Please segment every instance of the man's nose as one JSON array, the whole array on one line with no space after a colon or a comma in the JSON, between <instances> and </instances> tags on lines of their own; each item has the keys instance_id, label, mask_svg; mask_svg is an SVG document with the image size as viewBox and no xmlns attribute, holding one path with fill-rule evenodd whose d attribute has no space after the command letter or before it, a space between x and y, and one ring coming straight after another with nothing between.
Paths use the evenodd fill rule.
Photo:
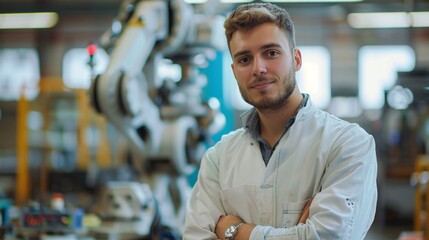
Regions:
<instances>
[{"instance_id":1,"label":"man's nose","mask_svg":"<svg viewBox=\"0 0 429 240\"><path fill-rule=\"evenodd\" d=\"M265 74L267 71L266 67L266 63L264 59L260 57L256 57L254 58L253 67L253 75L258 76L262 74Z\"/></svg>"}]
</instances>

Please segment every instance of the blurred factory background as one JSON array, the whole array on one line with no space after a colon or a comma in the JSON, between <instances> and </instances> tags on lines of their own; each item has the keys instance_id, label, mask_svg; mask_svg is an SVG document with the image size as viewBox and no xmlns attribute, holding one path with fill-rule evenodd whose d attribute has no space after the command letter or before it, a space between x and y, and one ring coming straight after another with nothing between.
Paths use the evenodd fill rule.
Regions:
<instances>
[{"instance_id":1,"label":"blurred factory background","mask_svg":"<svg viewBox=\"0 0 429 240\"><path fill-rule=\"evenodd\" d=\"M241 99L230 68L230 60L223 33L223 19L239 1L73 0L0 0L0 239L149 239L159 215L167 219L164 229L156 229L166 239L179 239L187 196L196 178L200 158L205 149L219 140L221 135L240 126L239 115L248 107ZM429 179L429 47L429 0L302 0L271 1L285 8L295 22L297 43L303 54L303 67L297 77L301 90L310 94L318 106L348 121L358 123L376 138L379 169L378 181L379 197L376 219L366 239L405 239L403 235L426 235L429 224L426 214L429 209L426 184Z\"/></svg>"}]
</instances>

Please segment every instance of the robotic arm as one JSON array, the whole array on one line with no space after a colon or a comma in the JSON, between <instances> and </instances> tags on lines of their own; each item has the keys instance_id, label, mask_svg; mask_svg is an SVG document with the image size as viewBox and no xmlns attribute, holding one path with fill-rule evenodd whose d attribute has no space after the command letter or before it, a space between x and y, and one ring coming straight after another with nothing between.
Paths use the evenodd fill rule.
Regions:
<instances>
[{"instance_id":1,"label":"robotic arm","mask_svg":"<svg viewBox=\"0 0 429 240\"><path fill-rule=\"evenodd\" d=\"M223 35L216 36L222 28L223 17L217 16L195 14L192 8L181 0L124 0L119 14L111 29L102 36L101 44L110 54L110 61L105 72L94 79L90 90L91 102L96 111L105 115L128 140L134 157L134 165L144 176L142 180L150 186L162 212L160 214L170 227L179 229L183 222L186 200L191 188L187 185L186 176L197 168L205 150L204 135L216 133L224 126L225 118L219 111L219 105L214 98L207 102L203 102L200 95L207 79L198 72L197 68L206 63L208 58L215 55L215 50L226 48ZM166 59L180 65L182 70L182 78L176 83L159 77L159 64ZM109 190L116 200L125 187L120 184ZM109 211L114 215L121 211Z\"/></svg>"},{"instance_id":2,"label":"robotic arm","mask_svg":"<svg viewBox=\"0 0 429 240\"><path fill-rule=\"evenodd\" d=\"M120 30L110 30L103 36L102 43L107 50L111 51L109 64L106 71L94 80L91 91L93 105L97 111L103 114L128 138L132 150L144 163L148 158L159 157L172 158L177 172L184 174L191 172L194 168L192 161L197 161L199 156L184 156L185 153L176 148L186 149L185 140L194 137L198 143L200 136L197 134L193 136L165 136L179 129L188 129L193 131L185 131L186 135L195 132L192 128L208 129L208 126L201 126L201 122L210 122L219 125L219 115L214 114L218 109L210 108L208 104L200 101L200 93L205 81L195 70L195 65L192 58L204 56L206 59L214 48L204 38L202 43L199 34L212 26L207 20L198 22L198 17L193 12L191 7L182 1L149 0L131 1L127 0L123 4L117 23L124 28ZM161 89L165 84L165 79L159 79L157 72L160 61L166 57L173 60L181 65L183 77L181 83L168 90L169 96L160 96ZM166 143L170 141L169 137L175 138L178 142L167 144L176 149L166 149ZM182 100L174 102L178 95L183 95ZM177 152L182 152L180 157Z\"/></svg>"},{"instance_id":3,"label":"robotic arm","mask_svg":"<svg viewBox=\"0 0 429 240\"><path fill-rule=\"evenodd\" d=\"M152 53L157 41L166 40L168 32L168 9L167 2L162 1L127 1L123 2L120 22L116 21L116 27L124 27L118 32L107 32L113 37L106 42L102 42L107 51L111 51L109 64L105 72L96 78L92 87L92 102L97 111L104 114L129 140L132 151L138 155L146 157L152 143L156 141L143 138L154 138L154 134L147 134L148 129L161 129L159 111L148 95L149 91L145 75L142 71Z\"/></svg>"}]
</instances>

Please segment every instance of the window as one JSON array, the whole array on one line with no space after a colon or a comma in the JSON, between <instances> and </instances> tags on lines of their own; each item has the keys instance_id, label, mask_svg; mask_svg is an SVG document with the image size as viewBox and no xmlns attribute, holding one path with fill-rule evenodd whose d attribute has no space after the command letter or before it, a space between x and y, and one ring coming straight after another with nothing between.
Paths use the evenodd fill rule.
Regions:
<instances>
[{"instance_id":1,"label":"window","mask_svg":"<svg viewBox=\"0 0 429 240\"><path fill-rule=\"evenodd\" d=\"M329 52L326 47L316 46L304 46L302 47L297 47L301 50L302 58L302 66L300 70L296 73L297 81L298 85L301 92L309 94L313 102L317 107L322 108L327 108L330 103L331 99L331 61Z\"/></svg>"},{"instance_id":2,"label":"window","mask_svg":"<svg viewBox=\"0 0 429 240\"><path fill-rule=\"evenodd\" d=\"M39 92L39 88L38 86L40 78L40 71L39 66L40 66L38 53L35 49L23 48L18 48L14 49L6 49L0 50L0 100L15 100L20 98L22 92L24 93L26 98L30 100L36 98Z\"/></svg>"},{"instance_id":3,"label":"window","mask_svg":"<svg viewBox=\"0 0 429 240\"><path fill-rule=\"evenodd\" d=\"M89 55L86 48L75 48L67 51L64 56L63 63L63 79L64 83L67 87L74 88L81 88L85 89L89 88L92 78L92 74L96 75L102 73L106 69L109 59L107 53L102 49L98 49L94 56L94 64L93 73L91 73L91 69L88 63L89 61Z\"/></svg>"},{"instance_id":4,"label":"window","mask_svg":"<svg viewBox=\"0 0 429 240\"><path fill-rule=\"evenodd\" d=\"M411 47L398 45L399 46L364 46L359 51L359 99L363 109L381 109L385 103L384 94L385 90L392 88L396 81L398 71L409 71L413 69L415 65L415 55L413 50Z\"/></svg>"}]
</instances>

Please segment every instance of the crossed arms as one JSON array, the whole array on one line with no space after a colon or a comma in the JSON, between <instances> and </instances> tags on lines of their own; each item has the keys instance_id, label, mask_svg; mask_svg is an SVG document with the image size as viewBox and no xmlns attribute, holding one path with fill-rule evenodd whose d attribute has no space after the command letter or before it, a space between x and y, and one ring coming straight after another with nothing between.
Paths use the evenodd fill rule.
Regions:
<instances>
[{"instance_id":1,"label":"crossed arms","mask_svg":"<svg viewBox=\"0 0 429 240\"><path fill-rule=\"evenodd\" d=\"M242 222L244 221L240 218L236 216L232 215L226 215L220 217L216 225L215 232L218 238L219 239L224 240L225 238L224 234L226 229L230 226L238 222ZM245 224L241 225L237 235L234 239L237 240L245 240L249 239L251 232L255 226L254 224L243 223ZM313 198L306 203L306 204L302 211L298 221L297 224L305 223L305 222L309 216L309 211Z\"/></svg>"}]
</instances>

